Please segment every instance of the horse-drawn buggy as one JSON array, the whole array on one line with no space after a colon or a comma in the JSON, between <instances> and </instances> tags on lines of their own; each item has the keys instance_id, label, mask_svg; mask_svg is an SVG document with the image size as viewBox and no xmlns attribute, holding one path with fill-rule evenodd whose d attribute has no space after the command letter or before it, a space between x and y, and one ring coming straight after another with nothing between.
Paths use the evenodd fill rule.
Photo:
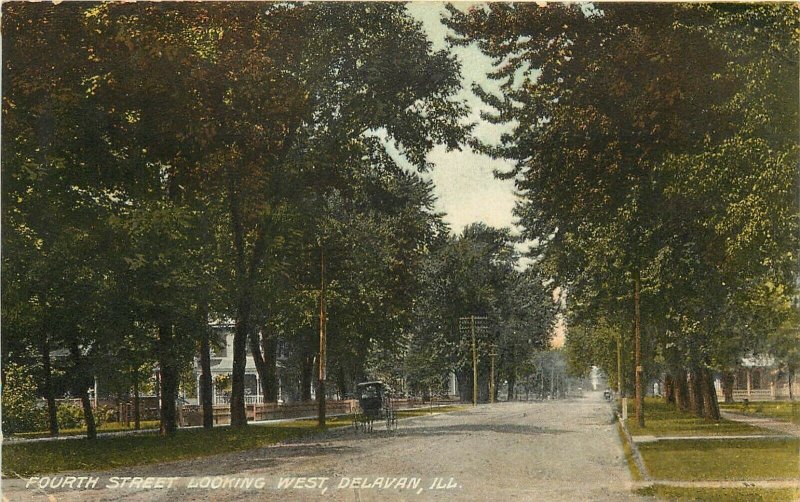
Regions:
<instances>
[{"instance_id":1,"label":"horse-drawn buggy","mask_svg":"<svg viewBox=\"0 0 800 502\"><path fill-rule=\"evenodd\" d=\"M389 389L383 382L377 381L358 383L356 389L358 401L358 408L353 416L353 425L356 430L360 429L366 432L371 432L375 421L385 420L387 430L392 430L397 428L397 419L396 412Z\"/></svg>"}]
</instances>

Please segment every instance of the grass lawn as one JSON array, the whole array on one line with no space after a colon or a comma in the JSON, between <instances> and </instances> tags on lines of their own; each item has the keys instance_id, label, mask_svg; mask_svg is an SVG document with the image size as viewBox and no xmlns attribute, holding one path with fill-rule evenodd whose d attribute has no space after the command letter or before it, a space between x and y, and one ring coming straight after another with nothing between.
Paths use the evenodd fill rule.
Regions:
<instances>
[{"instance_id":1,"label":"grass lawn","mask_svg":"<svg viewBox=\"0 0 800 502\"><path fill-rule=\"evenodd\" d=\"M795 479L800 475L800 437L791 439L745 439L671 440L639 444L639 450L650 473L655 479L676 480L728 480Z\"/></svg>"},{"instance_id":2,"label":"grass lawn","mask_svg":"<svg viewBox=\"0 0 800 502\"><path fill-rule=\"evenodd\" d=\"M64 471L89 470L101 470L203 457L217 454L254 449L290 439L306 436L320 431L314 418L261 425L251 425L243 429L233 429L229 427L218 427L209 431L202 429L179 429L174 437L164 438L149 433L99 438L92 441L83 439L79 440L50 441L14 444L10 443L3 444L2 451L3 477L27 476ZM398 417L402 418L457 411L466 408L463 406L446 406L435 408L423 408L398 411ZM352 421L350 416L328 417L327 427L351 426Z\"/></svg>"},{"instance_id":3,"label":"grass lawn","mask_svg":"<svg viewBox=\"0 0 800 502\"><path fill-rule=\"evenodd\" d=\"M769 401L767 402L751 402L746 405L743 403L732 403L728 404L720 403L720 408L724 410L756 416L763 417L768 417L791 422L795 424L800 424L800 402L795 401L787 402L781 402Z\"/></svg>"},{"instance_id":4,"label":"grass lawn","mask_svg":"<svg viewBox=\"0 0 800 502\"><path fill-rule=\"evenodd\" d=\"M628 428L633 435L674 436L708 436L708 439L665 440L649 443L639 443L638 448L653 480L670 480L691 481L793 479L800 477L800 439L714 439L719 435L748 435L762 433L771 435L770 431L731 421L710 422L679 411L657 399L648 399L645 404L646 428L636 426L632 403L629 410ZM658 497L665 500L733 501L783 501L796 500L800 493L792 489L772 489L749 487L725 488L684 488L656 485L638 490L638 494Z\"/></svg>"},{"instance_id":5,"label":"grass lawn","mask_svg":"<svg viewBox=\"0 0 800 502\"><path fill-rule=\"evenodd\" d=\"M664 436L723 435L773 434L772 431L767 430L739 422L724 420L717 422L708 422L690 413L678 411L672 405L665 403L661 399L653 398L647 398L644 405L645 409L645 428L640 428L636 422L634 405L631 399L628 403L628 418L626 425L633 436L641 435Z\"/></svg>"},{"instance_id":6,"label":"grass lawn","mask_svg":"<svg viewBox=\"0 0 800 502\"><path fill-rule=\"evenodd\" d=\"M645 496L654 496L661 499L673 501L733 502L788 502L796 500L800 495L800 491L794 490L790 488L784 489L752 488L692 488L672 487L661 485L655 485L636 490L637 494Z\"/></svg>"},{"instance_id":7,"label":"grass lawn","mask_svg":"<svg viewBox=\"0 0 800 502\"><path fill-rule=\"evenodd\" d=\"M97 429L97 433L128 431L134 430L133 421L129 428L123 424L115 422L101 424ZM49 431L37 431L38 432L15 433L14 437L31 439L38 438L49 437ZM59 430L59 436L77 436L86 434L86 427L81 428L63 429ZM140 421L141 429L159 429L159 421Z\"/></svg>"},{"instance_id":8,"label":"grass lawn","mask_svg":"<svg viewBox=\"0 0 800 502\"><path fill-rule=\"evenodd\" d=\"M226 427L215 428L209 431L202 429L179 430L173 437L163 438L153 434L108 437L91 440L66 440L3 445L2 452L3 477L25 476L63 471L90 470L100 470L202 457L223 453L252 449L311 434L320 430L316 425L316 420L298 420L268 425L251 425L242 429ZM350 425L351 421L345 417L328 419L328 427L338 427Z\"/></svg>"}]
</instances>

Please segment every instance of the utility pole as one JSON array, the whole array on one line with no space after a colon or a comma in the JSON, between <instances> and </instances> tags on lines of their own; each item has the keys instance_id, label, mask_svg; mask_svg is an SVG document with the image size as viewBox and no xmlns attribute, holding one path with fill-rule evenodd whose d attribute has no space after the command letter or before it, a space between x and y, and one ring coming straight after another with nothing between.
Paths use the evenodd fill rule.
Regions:
<instances>
[{"instance_id":1,"label":"utility pole","mask_svg":"<svg viewBox=\"0 0 800 502\"><path fill-rule=\"evenodd\" d=\"M490 355L491 359L490 372L490 384L489 393L490 393L489 400L491 404L495 402L494 395L495 397L495 364L496 352L496 348L493 344L492 349Z\"/></svg>"},{"instance_id":2,"label":"utility pole","mask_svg":"<svg viewBox=\"0 0 800 502\"><path fill-rule=\"evenodd\" d=\"M618 396L623 397L622 391L623 387L622 378L622 370L621 353L622 355L621 340L622 336L621 331L617 333L617 382Z\"/></svg>"},{"instance_id":3,"label":"utility pole","mask_svg":"<svg viewBox=\"0 0 800 502\"><path fill-rule=\"evenodd\" d=\"M476 345L475 324L475 316L470 316L471 331L472 339L472 349L473 371L473 406L477 406L477 386L478 382L477 367L477 349Z\"/></svg>"},{"instance_id":4,"label":"utility pole","mask_svg":"<svg viewBox=\"0 0 800 502\"><path fill-rule=\"evenodd\" d=\"M640 286L641 280L639 271L637 267L634 278L634 325L635 347L635 398L637 422L640 428L645 426L643 403L643 388L642 390L643 369L641 357L641 328L640 305Z\"/></svg>"},{"instance_id":5,"label":"utility pole","mask_svg":"<svg viewBox=\"0 0 800 502\"><path fill-rule=\"evenodd\" d=\"M317 394L318 408L318 427L325 427L326 423L326 400L325 391L326 369L326 319L325 296L325 280L324 275L325 269L324 252L324 248L320 245L320 265L321 281L320 296L319 327L320 331L319 344L319 357L318 366L319 368Z\"/></svg>"},{"instance_id":6,"label":"utility pole","mask_svg":"<svg viewBox=\"0 0 800 502\"><path fill-rule=\"evenodd\" d=\"M470 316L460 317L459 320L459 330L463 336L467 330L469 330L471 338L472 363L473 371L473 394L472 399L473 405L477 405L478 395L478 369L477 364L478 362L476 333L477 329L485 329L488 318L471 315ZM483 322L484 324L476 326L476 322Z\"/></svg>"}]
</instances>

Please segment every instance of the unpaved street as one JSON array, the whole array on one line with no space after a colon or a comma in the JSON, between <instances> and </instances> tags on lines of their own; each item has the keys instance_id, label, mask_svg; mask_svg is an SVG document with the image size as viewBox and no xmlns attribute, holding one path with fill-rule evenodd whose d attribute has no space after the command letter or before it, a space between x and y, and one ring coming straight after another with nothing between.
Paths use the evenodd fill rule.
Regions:
<instances>
[{"instance_id":1,"label":"unpaved street","mask_svg":"<svg viewBox=\"0 0 800 502\"><path fill-rule=\"evenodd\" d=\"M389 433L378 428L371 434L341 429L321 437L300 442L186 462L165 464L93 474L102 477L96 489L49 492L58 500L132 500L145 501L190 500L426 500L608 500L613 501L634 499L629 490L631 482L609 406L598 393L579 399L532 403L504 403L480 406L465 411L401 421L399 431ZM108 486L111 476L176 476L172 488L138 490ZM48 500L45 495L22 489L18 482L4 485L8 500ZM213 489L188 486L226 483L230 485Z\"/></svg>"}]
</instances>

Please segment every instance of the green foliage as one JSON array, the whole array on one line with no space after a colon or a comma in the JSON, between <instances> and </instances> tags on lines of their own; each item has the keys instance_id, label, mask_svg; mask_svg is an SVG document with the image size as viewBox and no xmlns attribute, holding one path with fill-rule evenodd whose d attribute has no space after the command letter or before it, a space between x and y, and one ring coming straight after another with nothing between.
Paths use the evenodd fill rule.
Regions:
<instances>
[{"instance_id":1,"label":"green foliage","mask_svg":"<svg viewBox=\"0 0 800 502\"><path fill-rule=\"evenodd\" d=\"M13 363L3 365L3 369L5 384L2 390L3 434L12 434L18 432L34 431L45 427L46 419L46 411L37 398L37 387L33 376L28 373L24 367Z\"/></svg>"},{"instance_id":2,"label":"green foliage","mask_svg":"<svg viewBox=\"0 0 800 502\"><path fill-rule=\"evenodd\" d=\"M485 118L513 130L494 144L477 144L479 150L514 163L502 176L514 180L523 197L516 209L527 238L538 239L542 263L569 295L569 324L579 330L571 335L571 363L577 371L596 363L610 375L617 373L608 327L621 334L631 330L634 277L642 277L641 300L645 349L668 370L683 367L728 368L749 352L761 350L767 336L786 321L785 300L796 292L798 233L796 162L798 20L795 6L639 5L609 4L590 9L576 4L521 4L496 4L464 12L451 5L446 23L455 31L454 44L474 44L493 60L498 93L476 87L475 92L492 110Z\"/></svg>"},{"instance_id":3,"label":"green foliage","mask_svg":"<svg viewBox=\"0 0 800 502\"><path fill-rule=\"evenodd\" d=\"M85 424L84 420L83 411L81 407L73 404L65 403L58 404L57 413L57 417L59 425L59 428L63 428L68 429L81 427Z\"/></svg>"},{"instance_id":4,"label":"green foliage","mask_svg":"<svg viewBox=\"0 0 800 502\"><path fill-rule=\"evenodd\" d=\"M425 392L430 388L442 388L449 371L463 371L472 365L469 328L458 320L473 315L487 317L488 321L475 331L482 375L488 373L488 356L493 350L497 355L498 382L507 379L513 383L523 370L533 352L547 346L555 318L556 306L539 268L534 263L524 271L519 271L519 256L514 247L515 239L511 237L509 229L497 229L474 223L465 228L461 236L442 238L420 264L420 294L414 305L415 325L405 363L407 373L413 389Z\"/></svg>"},{"instance_id":5,"label":"green foliage","mask_svg":"<svg viewBox=\"0 0 800 502\"><path fill-rule=\"evenodd\" d=\"M236 319L235 368L244 356L244 338L259 328L270 328L303 347L307 341L294 333L308 327L315 300L306 287L320 284L295 252L322 244L341 251L331 255L331 326L342 346L330 348L345 367L366 356L347 353L347 346L375 347L395 354L401 350L411 308L414 264L441 220L432 214L431 185L405 169L408 162L420 171L432 168L425 156L437 143L453 149L464 143L469 127L462 123L469 110L456 96L460 88L460 64L446 51L433 51L424 33L401 4L296 5L280 4L103 5L27 6L4 4L4 32L12 34L4 48L4 72L10 76L3 103L3 151L4 245L4 314L20 321L14 344L4 343L4 358L22 352L46 336L51 348L69 347L74 353L70 375L96 374L124 393L139 369L158 361L167 382L190 360L206 314ZM236 371L232 384L233 397L241 397L243 375ZM48 333L56 325L64 326L63 333ZM402 158L402 168L386 146Z\"/></svg>"},{"instance_id":6,"label":"green foliage","mask_svg":"<svg viewBox=\"0 0 800 502\"><path fill-rule=\"evenodd\" d=\"M223 374L214 376L214 384L216 387L217 391L230 391L231 386L230 377L229 375L221 375Z\"/></svg>"}]
</instances>

